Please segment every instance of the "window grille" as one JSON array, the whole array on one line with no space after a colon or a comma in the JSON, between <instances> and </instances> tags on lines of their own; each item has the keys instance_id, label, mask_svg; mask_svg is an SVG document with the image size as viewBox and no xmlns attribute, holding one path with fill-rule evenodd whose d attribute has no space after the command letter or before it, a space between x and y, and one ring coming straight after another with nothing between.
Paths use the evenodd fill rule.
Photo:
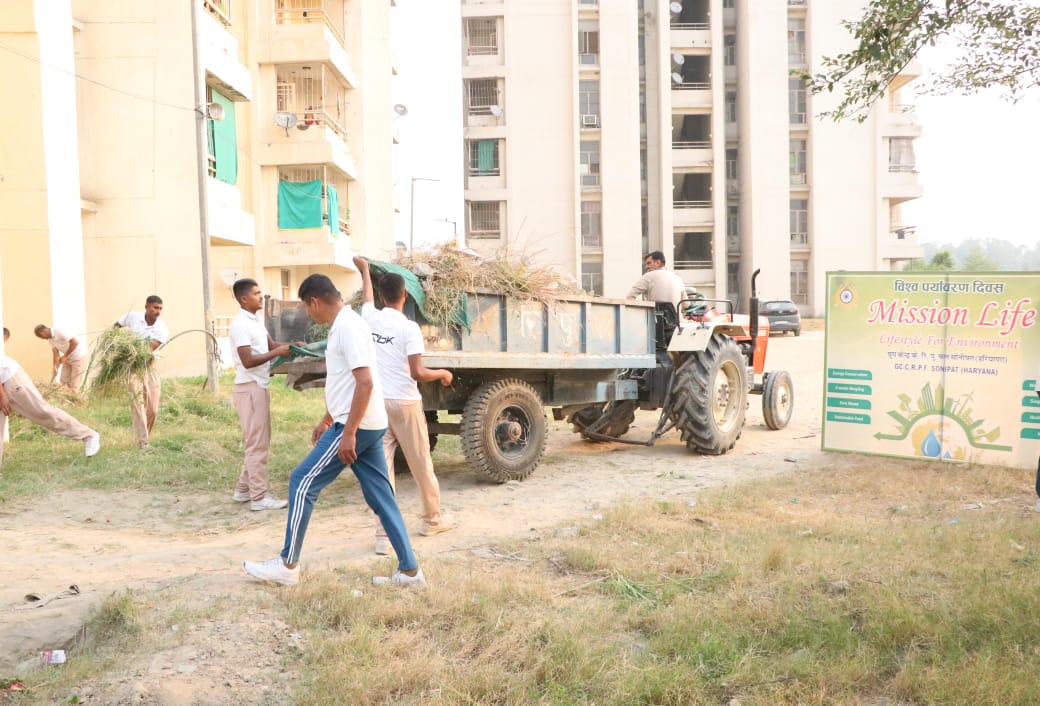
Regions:
<instances>
[{"instance_id":1,"label":"window grille","mask_svg":"<svg viewBox=\"0 0 1040 706\"><path fill-rule=\"evenodd\" d=\"M468 82L469 114L491 114L491 107L499 105L497 79L491 78L489 79L470 79Z\"/></svg>"},{"instance_id":2,"label":"window grille","mask_svg":"<svg viewBox=\"0 0 1040 706\"><path fill-rule=\"evenodd\" d=\"M469 142L469 176L496 176L500 174L499 151L499 140L474 140Z\"/></svg>"},{"instance_id":3,"label":"window grille","mask_svg":"<svg viewBox=\"0 0 1040 706\"><path fill-rule=\"evenodd\" d=\"M494 55L498 54L497 33L497 18L491 17L489 18L470 18L466 20L467 55Z\"/></svg>"},{"instance_id":4,"label":"window grille","mask_svg":"<svg viewBox=\"0 0 1040 706\"><path fill-rule=\"evenodd\" d=\"M602 204L598 201L583 201L581 205L581 228L582 246L586 248L598 248L602 247Z\"/></svg>"},{"instance_id":5,"label":"window grille","mask_svg":"<svg viewBox=\"0 0 1040 706\"><path fill-rule=\"evenodd\" d=\"M597 141L580 141L580 164L581 184L583 189L597 189L600 185L600 143Z\"/></svg>"},{"instance_id":6,"label":"window grille","mask_svg":"<svg viewBox=\"0 0 1040 706\"><path fill-rule=\"evenodd\" d=\"M500 220L500 203L496 201L481 202L473 201L469 203L470 229L469 237L476 239L496 239L501 237Z\"/></svg>"}]
</instances>

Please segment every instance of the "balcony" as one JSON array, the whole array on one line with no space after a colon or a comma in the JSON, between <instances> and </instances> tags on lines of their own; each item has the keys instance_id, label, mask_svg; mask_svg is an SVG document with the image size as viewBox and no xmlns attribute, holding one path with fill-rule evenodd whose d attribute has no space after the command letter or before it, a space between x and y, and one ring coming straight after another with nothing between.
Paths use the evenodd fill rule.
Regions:
<instances>
[{"instance_id":1,"label":"balcony","mask_svg":"<svg viewBox=\"0 0 1040 706\"><path fill-rule=\"evenodd\" d=\"M221 24L226 27L230 27L231 23L230 0L203 0L203 8Z\"/></svg>"},{"instance_id":2,"label":"balcony","mask_svg":"<svg viewBox=\"0 0 1040 706\"><path fill-rule=\"evenodd\" d=\"M255 224L253 215L241 209L241 194L239 189L209 176L206 180L208 212L208 231L211 244L215 246L255 246Z\"/></svg>"},{"instance_id":3,"label":"balcony","mask_svg":"<svg viewBox=\"0 0 1040 706\"><path fill-rule=\"evenodd\" d=\"M879 258L895 262L916 259L924 257L924 249L918 242L916 233L913 227L903 226L905 227L894 227L890 233L879 242Z\"/></svg>"},{"instance_id":4,"label":"balcony","mask_svg":"<svg viewBox=\"0 0 1040 706\"><path fill-rule=\"evenodd\" d=\"M710 83L687 83L672 84L671 99L671 106L673 110L680 109L710 109L712 105L712 92Z\"/></svg>"},{"instance_id":5,"label":"balcony","mask_svg":"<svg viewBox=\"0 0 1040 706\"><path fill-rule=\"evenodd\" d=\"M673 227L677 229L695 227L710 227L713 223L713 209L710 201L674 201L673 206Z\"/></svg>"},{"instance_id":6,"label":"balcony","mask_svg":"<svg viewBox=\"0 0 1040 706\"><path fill-rule=\"evenodd\" d=\"M289 232L299 235L258 245L256 249L258 261L264 262L266 267L325 266L329 265L352 271L356 271L352 261L353 254L350 236L342 235L337 238L330 237L326 228L306 231L278 231L279 235Z\"/></svg>"},{"instance_id":7,"label":"balcony","mask_svg":"<svg viewBox=\"0 0 1040 706\"><path fill-rule=\"evenodd\" d=\"M790 235L790 249L793 251L807 251L811 249L810 247L808 233L804 232L792 232Z\"/></svg>"},{"instance_id":8,"label":"balcony","mask_svg":"<svg viewBox=\"0 0 1040 706\"><path fill-rule=\"evenodd\" d=\"M206 83L235 101L250 101L252 96L252 81L250 72L238 59L238 42L215 13L206 12L199 14L199 45L202 63L206 73ZM214 3L215 10L222 3Z\"/></svg>"},{"instance_id":9,"label":"balcony","mask_svg":"<svg viewBox=\"0 0 1040 706\"><path fill-rule=\"evenodd\" d=\"M882 137L895 137L916 138L922 135L922 127L917 119L916 109L915 105L899 104L888 104L888 110L883 114L882 131Z\"/></svg>"},{"instance_id":10,"label":"balcony","mask_svg":"<svg viewBox=\"0 0 1040 706\"><path fill-rule=\"evenodd\" d=\"M670 41L673 51L684 52L690 50L699 51L708 51L711 46L711 32L709 23L671 23L670 28Z\"/></svg>"},{"instance_id":11,"label":"balcony","mask_svg":"<svg viewBox=\"0 0 1040 706\"><path fill-rule=\"evenodd\" d=\"M911 62L905 66L900 71L891 81L889 87L890 92L895 92L910 82L921 76L923 71L922 65L917 62Z\"/></svg>"},{"instance_id":12,"label":"balcony","mask_svg":"<svg viewBox=\"0 0 1040 706\"><path fill-rule=\"evenodd\" d=\"M357 80L349 59L350 45L345 38L349 36L347 29L344 0L274 0L273 27L271 40L261 47L261 63L288 64L292 63L327 62L350 87L357 87Z\"/></svg>"},{"instance_id":13,"label":"balcony","mask_svg":"<svg viewBox=\"0 0 1040 706\"><path fill-rule=\"evenodd\" d=\"M692 141L688 142L672 142L672 169L680 171L707 171L711 169L713 162L713 156L710 141Z\"/></svg>"},{"instance_id":14,"label":"balcony","mask_svg":"<svg viewBox=\"0 0 1040 706\"><path fill-rule=\"evenodd\" d=\"M277 172L278 207L275 213L268 214L267 231L262 243L257 246L257 257L274 267L308 266L327 264L353 270L351 246L347 179L330 167L313 165L304 167L280 167ZM290 182L295 189L288 189L284 182ZM330 203L334 191L337 198ZM267 182L265 188L271 188L271 182Z\"/></svg>"},{"instance_id":15,"label":"balcony","mask_svg":"<svg viewBox=\"0 0 1040 706\"><path fill-rule=\"evenodd\" d=\"M881 196L891 200L893 204L919 198L923 195L923 189L919 181L919 175L913 165L905 165L891 164L887 173L883 174L881 180Z\"/></svg>"},{"instance_id":16,"label":"balcony","mask_svg":"<svg viewBox=\"0 0 1040 706\"><path fill-rule=\"evenodd\" d=\"M793 172L789 174L789 183L791 188L795 190L801 190L808 189L808 183L807 174L803 172Z\"/></svg>"}]
</instances>

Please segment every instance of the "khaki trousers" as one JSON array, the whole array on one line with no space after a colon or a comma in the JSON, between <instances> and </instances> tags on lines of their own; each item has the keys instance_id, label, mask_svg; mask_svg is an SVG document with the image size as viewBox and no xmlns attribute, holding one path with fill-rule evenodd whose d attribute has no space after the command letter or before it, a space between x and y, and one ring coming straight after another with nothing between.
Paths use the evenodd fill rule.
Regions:
<instances>
[{"instance_id":1,"label":"khaki trousers","mask_svg":"<svg viewBox=\"0 0 1040 706\"><path fill-rule=\"evenodd\" d=\"M150 364L142 375L130 375L131 414L137 448L143 448L149 445L149 435L154 425L159 409L161 389L161 379L154 365Z\"/></svg>"},{"instance_id":2,"label":"khaki trousers","mask_svg":"<svg viewBox=\"0 0 1040 706\"><path fill-rule=\"evenodd\" d=\"M60 384L64 385L74 392L79 392L82 384L87 361L87 357L82 357L62 364L59 375L59 380Z\"/></svg>"},{"instance_id":3,"label":"khaki trousers","mask_svg":"<svg viewBox=\"0 0 1040 706\"><path fill-rule=\"evenodd\" d=\"M47 403L40 394L32 381L24 371L18 370L3 386L12 410L29 420L53 432L68 438L84 441L96 433L66 412ZM7 423L7 417L0 412L0 439L2 439ZM2 461L2 441L0 441L0 464Z\"/></svg>"},{"instance_id":4,"label":"khaki trousers","mask_svg":"<svg viewBox=\"0 0 1040 706\"><path fill-rule=\"evenodd\" d=\"M249 494L254 501L262 500L268 489L268 464L271 433L270 408L270 391L255 382L234 384L233 403L238 414L245 452L240 474L235 487L236 492Z\"/></svg>"},{"instance_id":5,"label":"khaki trousers","mask_svg":"<svg viewBox=\"0 0 1040 706\"><path fill-rule=\"evenodd\" d=\"M419 491L422 507L423 519L432 526L440 523L440 503L439 484L435 474L429 446L428 431L422 401L384 399L388 418L388 428L383 438L383 448L391 484L395 485L394 458L397 447L401 447ZM377 525L377 535L384 536L383 526Z\"/></svg>"}]
</instances>

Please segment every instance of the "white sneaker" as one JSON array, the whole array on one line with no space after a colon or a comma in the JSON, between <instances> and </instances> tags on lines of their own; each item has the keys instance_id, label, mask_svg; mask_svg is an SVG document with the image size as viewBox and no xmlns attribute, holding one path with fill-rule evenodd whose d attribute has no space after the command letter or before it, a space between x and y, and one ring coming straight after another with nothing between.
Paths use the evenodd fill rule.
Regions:
<instances>
[{"instance_id":1,"label":"white sneaker","mask_svg":"<svg viewBox=\"0 0 1040 706\"><path fill-rule=\"evenodd\" d=\"M100 449L100 434L95 431L93 435L85 440L85 456L89 458L97 454Z\"/></svg>"},{"instance_id":2,"label":"white sneaker","mask_svg":"<svg viewBox=\"0 0 1040 706\"><path fill-rule=\"evenodd\" d=\"M288 503L286 499L279 499L267 493L260 501L252 501L250 504L250 510L255 511L259 511L271 509L281 509L286 507Z\"/></svg>"},{"instance_id":3,"label":"white sneaker","mask_svg":"<svg viewBox=\"0 0 1040 706\"><path fill-rule=\"evenodd\" d=\"M426 588L427 584L423 573L420 568L415 576L409 576L396 569L391 576L375 576L372 580L373 585L390 585L417 588Z\"/></svg>"},{"instance_id":4,"label":"white sneaker","mask_svg":"<svg viewBox=\"0 0 1040 706\"><path fill-rule=\"evenodd\" d=\"M382 536L377 536L375 540L374 549L374 553L378 555L389 555L391 551L392 547L388 537Z\"/></svg>"},{"instance_id":5,"label":"white sneaker","mask_svg":"<svg viewBox=\"0 0 1040 706\"><path fill-rule=\"evenodd\" d=\"M235 490L232 498L234 502L248 502L252 500L251 495L247 492L244 493L237 490Z\"/></svg>"},{"instance_id":6,"label":"white sneaker","mask_svg":"<svg viewBox=\"0 0 1040 706\"><path fill-rule=\"evenodd\" d=\"M290 570L279 555L267 561L259 562L243 561L243 569L254 578L284 585L295 585L299 582L300 568L299 564Z\"/></svg>"}]
</instances>

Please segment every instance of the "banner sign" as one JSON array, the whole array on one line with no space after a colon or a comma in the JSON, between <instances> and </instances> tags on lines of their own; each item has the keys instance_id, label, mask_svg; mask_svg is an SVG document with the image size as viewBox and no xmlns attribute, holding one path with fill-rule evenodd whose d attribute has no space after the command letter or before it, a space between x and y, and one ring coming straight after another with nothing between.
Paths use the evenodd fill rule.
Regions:
<instances>
[{"instance_id":1,"label":"banner sign","mask_svg":"<svg viewBox=\"0 0 1040 706\"><path fill-rule=\"evenodd\" d=\"M957 273L933 272L867 273L831 272L827 274L823 441L823 449L913 458L925 458L1035 468L1040 450L1040 398L1036 394L1040 355L1040 273Z\"/></svg>"}]
</instances>

